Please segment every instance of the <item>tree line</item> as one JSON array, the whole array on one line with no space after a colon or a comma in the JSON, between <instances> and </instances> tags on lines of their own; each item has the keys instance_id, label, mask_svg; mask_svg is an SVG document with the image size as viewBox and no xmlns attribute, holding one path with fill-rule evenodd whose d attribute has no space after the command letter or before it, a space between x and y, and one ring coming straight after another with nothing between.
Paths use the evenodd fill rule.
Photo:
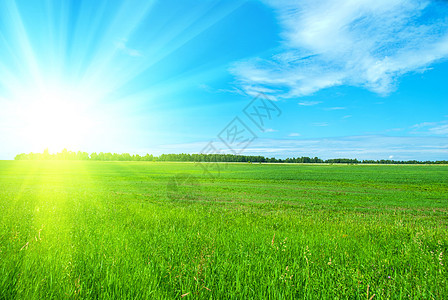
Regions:
<instances>
[{"instance_id":1,"label":"tree line","mask_svg":"<svg viewBox=\"0 0 448 300\"><path fill-rule=\"evenodd\" d=\"M184 153L178 154L163 154L159 156L155 156L148 154L141 156L137 154L121 153L112 153L94 152L90 154L86 152L78 151L76 152L65 149L57 153L51 155L47 149L42 153L24 153L16 155L15 160L80 160L103 161L161 161L184 162L235 162L258 163L326 163L335 164L339 163L350 164L448 164L448 161L443 160L439 161L424 161L410 160L406 161L388 160L363 160L344 158L330 159L324 160L317 157L312 158L308 157L295 157L283 159L272 157L245 155L221 154L188 154Z\"/></svg>"}]
</instances>

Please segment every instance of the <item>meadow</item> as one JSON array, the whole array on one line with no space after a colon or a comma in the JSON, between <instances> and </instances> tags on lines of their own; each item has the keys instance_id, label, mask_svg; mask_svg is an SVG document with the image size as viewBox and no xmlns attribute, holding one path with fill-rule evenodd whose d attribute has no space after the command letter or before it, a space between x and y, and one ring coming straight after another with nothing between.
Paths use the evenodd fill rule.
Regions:
<instances>
[{"instance_id":1,"label":"meadow","mask_svg":"<svg viewBox=\"0 0 448 300\"><path fill-rule=\"evenodd\" d=\"M85 299L89 298L178 299L318 299L442 299L448 297L447 247L448 241L448 165L363 165L223 164L220 173L213 178L203 174L203 169L193 163L61 161L0 161L0 299Z\"/></svg>"}]
</instances>

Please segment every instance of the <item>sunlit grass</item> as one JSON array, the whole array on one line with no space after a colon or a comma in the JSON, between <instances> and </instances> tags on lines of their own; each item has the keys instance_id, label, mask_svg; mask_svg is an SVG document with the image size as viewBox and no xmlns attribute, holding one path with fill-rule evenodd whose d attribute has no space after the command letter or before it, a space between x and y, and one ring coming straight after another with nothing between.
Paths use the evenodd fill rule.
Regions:
<instances>
[{"instance_id":1,"label":"sunlit grass","mask_svg":"<svg viewBox=\"0 0 448 300\"><path fill-rule=\"evenodd\" d=\"M0 298L177 298L293 298L372 298L441 298L448 293L447 284L446 254L448 237L446 166L319 166L230 164L215 181L201 176L202 169L187 163L178 163L18 161L0 163ZM166 186L176 173L192 174L196 184L181 188L176 196L167 197Z\"/></svg>"}]
</instances>

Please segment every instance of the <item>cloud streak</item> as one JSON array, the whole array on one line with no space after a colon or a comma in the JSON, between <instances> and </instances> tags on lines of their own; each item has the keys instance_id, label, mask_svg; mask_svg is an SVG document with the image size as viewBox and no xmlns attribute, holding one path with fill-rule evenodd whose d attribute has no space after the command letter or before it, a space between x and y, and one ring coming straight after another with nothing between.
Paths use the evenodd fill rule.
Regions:
<instances>
[{"instance_id":1,"label":"cloud streak","mask_svg":"<svg viewBox=\"0 0 448 300\"><path fill-rule=\"evenodd\" d=\"M323 109L329 111L340 110L344 110L347 108L345 107L327 107L329 108L325 108Z\"/></svg>"},{"instance_id":2,"label":"cloud streak","mask_svg":"<svg viewBox=\"0 0 448 300\"><path fill-rule=\"evenodd\" d=\"M323 102L320 101L304 101L297 103L301 106L314 106L319 104Z\"/></svg>"},{"instance_id":3,"label":"cloud streak","mask_svg":"<svg viewBox=\"0 0 448 300\"><path fill-rule=\"evenodd\" d=\"M415 134L436 135L442 135L448 136L448 120L442 120L444 121L436 122L425 122L417 124L411 126L411 133Z\"/></svg>"},{"instance_id":4,"label":"cloud streak","mask_svg":"<svg viewBox=\"0 0 448 300\"><path fill-rule=\"evenodd\" d=\"M328 122L314 122L316 123L312 123L312 126L320 127L324 127L329 125Z\"/></svg>"},{"instance_id":5,"label":"cloud streak","mask_svg":"<svg viewBox=\"0 0 448 300\"><path fill-rule=\"evenodd\" d=\"M126 40L120 40L115 43L115 45L117 48L118 49L124 53L132 57L143 57L143 54L139 51L138 50L129 48L126 44Z\"/></svg>"},{"instance_id":6,"label":"cloud streak","mask_svg":"<svg viewBox=\"0 0 448 300\"><path fill-rule=\"evenodd\" d=\"M445 16L448 11L448 5L442 1L368 0L345 1L325 0L306 0L302 1L284 0L266 0L266 4L275 8L282 31L283 43L278 53L268 58L252 58L236 63L231 70L242 88L250 87L251 92L258 89L272 92L272 96L287 98L309 95L322 89L340 85L348 85L362 87L379 94L386 95L394 90L399 77L410 72L423 71L431 65L448 57L448 22Z\"/></svg>"}]
</instances>

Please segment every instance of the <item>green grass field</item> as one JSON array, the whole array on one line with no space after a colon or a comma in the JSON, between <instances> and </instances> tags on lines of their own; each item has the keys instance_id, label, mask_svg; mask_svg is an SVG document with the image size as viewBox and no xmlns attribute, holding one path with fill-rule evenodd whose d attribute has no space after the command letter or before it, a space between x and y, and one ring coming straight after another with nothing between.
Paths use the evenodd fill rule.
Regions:
<instances>
[{"instance_id":1,"label":"green grass field","mask_svg":"<svg viewBox=\"0 0 448 300\"><path fill-rule=\"evenodd\" d=\"M448 297L447 249L448 245L448 166L310 165L229 164L214 181L202 173L202 168L189 163L40 161L0 161L0 299L83 298L145 298L222 299L269 298L273 299L316 298L364 299L411 298L440 299Z\"/></svg>"}]
</instances>

